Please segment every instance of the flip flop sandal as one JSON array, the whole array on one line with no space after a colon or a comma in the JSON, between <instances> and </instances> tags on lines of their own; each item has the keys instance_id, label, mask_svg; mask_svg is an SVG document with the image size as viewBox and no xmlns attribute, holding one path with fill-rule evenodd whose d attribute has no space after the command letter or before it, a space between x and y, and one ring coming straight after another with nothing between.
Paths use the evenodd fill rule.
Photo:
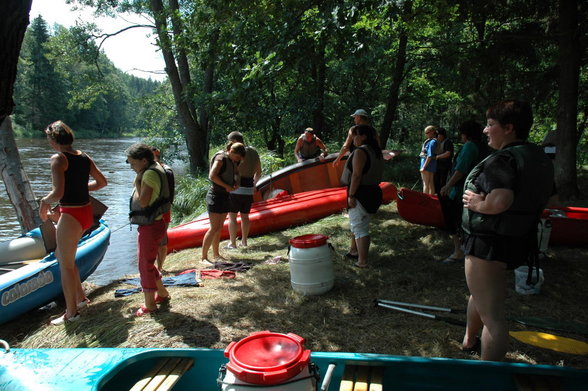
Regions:
<instances>
[{"instance_id":1,"label":"flip flop sandal","mask_svg":"<svg viewBox=\"0 0 588 391\"><path fill-rule=\"evenodd\" d=\"M77 310L82 310L80 309L84 308L89 305L90 301L91 303L90 299L86 298L85 298L77 304Z\"/></svg>"},{"instance_id":2,"label":"flip flop sandal","mask_svg":"<svg viewBox=\"0 0 588 391\"><path fill-rule=\"evenodd\" d=\"M353 266L364 269L367 268L368 268L368 264L361 264L358 262L357 262L353 264Z\"/></svg>"},{"instance_id":3,"label":"flip flop sandal","mask_svg":"<svg viewBox=\"0 0 588 391\"><path fill-rule=\"evenodd\" d=\"M156 294L155 299L155 303L157 304L161 304L169 302L171 299L171 295L170 295L163 297Z\"/></svg>"},{"instance_id":4,"label":"flip flop sandal","mask_svg":"<svg viewBox=\"0 0 588 391\"><path fill-rule=\"evenodd\" d=\"M148 314L154 313L158 310L151 310L144 306L141 306L134 314L135 317L141 317Z\"/></svg>"},{"instance_id":5,"label":"flip flop sandal","mask_svg":"<svg viewBox=\"0 0 588 391\"><path fill-rule=\"evenodd\" d=\"M61 316L57 318L50 321L50 324L55 326L72 323L77 321L80 319L80 315L78 311L74 316L68 318L65 313Z\"/></svg>"},{"instance_id":6,"label":"flip flop sandal","mask_svg":"<svg viewBox=\"0 0 588 391\"><path fill-rule=\"evenodd\" d=\"M357 260L359 256L355 254L350 254L352 253L348 252L344 255L347 258Z\"/></svg>"},{"instance_id":7,"label":"flip flop sandal","mask_svg":"<svg viewBox=\"0 0 588 391\"><path fill-rule=\"evenodd\" d=\"M462 347L462 352L465 352L471 354L480 354L481 350L481 341L479 337L475 339L477 340L476 341L472 347Z\"/></svg>"}]
</instances>

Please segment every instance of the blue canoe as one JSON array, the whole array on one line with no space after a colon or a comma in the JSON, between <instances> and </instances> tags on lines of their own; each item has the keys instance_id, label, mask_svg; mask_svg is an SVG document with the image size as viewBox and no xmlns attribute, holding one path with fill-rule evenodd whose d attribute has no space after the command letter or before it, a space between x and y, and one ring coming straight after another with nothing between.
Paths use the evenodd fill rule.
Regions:
<instances>
[{"instance_id":1,"label":"blue canoe","mask_svg":"<svg viewBox=\"0 0 588 391\"><path fill-rule=\"evenodd\" d=\"M49 303L62 294L59 265L53 252L38 259L27 258L20 260L7 260L0 263L0 324L7 322L29 311ZM84 236L79 242L76 257L76 263L80 272L82 282L93 273L102 260L109 244L110 228L101 220L99 226ZM14 251L35 253L35 247L37 251L42 243L41 232L38 228L11 242L9 248L18 247ZM27 247L34 250L27 250Z\"/></svg>"},{"instance_id":2,"label":"blue canoe","mask_svg":"<svg viewBox=\"0 0 588 391\"><path fill-rule=\"evenodd\" d=\"M219 368L228 361L222 350L202 349L77 348L73 349L17 349L7 352L0 351L0 389L7 391L40 390L70 390L74 391L95 390L163 389L184 390L220 390L216 379L226 379L219 375ZM513 363L481 362L482 361L396 356L360 353L312 352L309 361L318 367L317 390L330 378L328 390L351 390L355 389L376 390L479 390L506 391L546 389L561 390L585 390L588 383L588 371L562 367ZM242 390L252 390L252 387L241 387ZM162 386L167 382L170 388Z\"/></svg>"}]
</instances>

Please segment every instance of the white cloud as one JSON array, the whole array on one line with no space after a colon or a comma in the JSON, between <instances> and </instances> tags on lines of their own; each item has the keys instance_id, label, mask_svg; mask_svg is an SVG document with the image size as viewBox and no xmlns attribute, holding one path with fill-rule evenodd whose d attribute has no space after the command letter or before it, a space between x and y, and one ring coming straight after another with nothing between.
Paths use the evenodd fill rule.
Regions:
<instances>
[{"instance_id":1,"label":"white cloud","mask_svg":"<svg viewBox=\"0 0 588 391\"><path fill-rule=\"evenodd\" d=\"M106 39L102 46L103 50L116 67L123 71L139 77L161 80L165 79L164 64L161 54L157 49L154 35L150 28L133 28L115 36ZM74 11L72 5L66 4L65 0L33 0L30 15L31 21L40 14L50 27L56 23L68 27L74 26L76 21L93 22L101 29L103 33L111 34L133 24L149 24L147 20L138 15L128 14L114 18L101 17L97 18L93 16L92 10L88 8Z\"/></svg>"}]
</instances>

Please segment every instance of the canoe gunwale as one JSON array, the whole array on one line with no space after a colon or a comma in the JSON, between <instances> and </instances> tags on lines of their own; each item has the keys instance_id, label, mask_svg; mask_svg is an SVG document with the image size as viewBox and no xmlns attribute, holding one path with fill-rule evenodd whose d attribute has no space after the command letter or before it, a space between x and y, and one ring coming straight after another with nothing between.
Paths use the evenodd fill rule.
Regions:
<instances>
[{"instance_id":1,"label":"canoe gunwale","mask_svg":"<svg viewBox=\"0 0 588 391\"><path fill-rule=\"evenodd\" d=\"M86 390L112 390L122 382L133 384L151 369L151 364L162 358L193 358L194 364L176 384L178 390L193 389L196 383L201 390L218 389L216 381L220 366L228 362L223 350L200 348L78 348L74 349L13 349L10 353L0 354L0 384L10 376L10 370L3 372L2 367L27 367L23 373L29 373L25 380L29 381L33 378L56 389L81 391ZM346 365L383 367L383 386L388 389L469 390L473 384L478 384L477 389L486 390L496 389L515 390L514 375L537 376L552 376L560 380L565 389L582 389L588 380L588 370L546 365L535 365L523 363L493 362L433 357L417 357L388 355L372 353L328 352L312 352L309 360L319 367L321 382L330 363L335 365L330 389L336 389L342 378ZM483 383L479 383L480 378L488 379ZM478 383L470 383L477 378Z\"/></svg>"}]
</instances>

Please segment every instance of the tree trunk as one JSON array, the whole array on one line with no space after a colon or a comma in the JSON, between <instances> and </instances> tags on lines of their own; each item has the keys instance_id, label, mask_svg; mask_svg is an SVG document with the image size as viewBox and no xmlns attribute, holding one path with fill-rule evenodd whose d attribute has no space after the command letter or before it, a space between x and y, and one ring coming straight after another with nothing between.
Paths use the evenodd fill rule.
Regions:
<instances>
[{"instance_id":1,"label":"tree trunk","mask_svg":"<svg viewBox=\"0 0 588 391\"><path fill-rule=\"evenodd\" d=\"M6 188L9 199L15 208L23 233L28 231L38 226L40 222L38 215L38 206L29 181L23 169L14 137L10 116L14 108L13 95L19 54L26 29L29 23L29 16L32 0L7 0L2 3L2 11L0 15L0 62L0 174Z\"/></svg>"},{"instance_id":2,"label":"tree trunk","mask_svg":"<svg viewBox=\"0 0 588 391\"><path fill-rule=\"evenodd\" d=\"M204 99L205 103L201 105L200 112L201 126L208 136L205 141L207 146L209 145L210 135L210 99L212 96L214 89L215 68L216 60L216 48L220 33L218 29L215 29L211 35L209 46L206 57L206 60L203 71L203 92L207 99Z\"/></svg>"},{"instance_id":3,"label":"tree trunk","mask_svg":"<svg viewBox=\"0 0 588 391\"><path fill-rule=\"evenodd\" d=\"M392 83L390 87L386 104L386 110L380 136L380 141L382 148L385 148L391 133L392 124L396 116L399 100L399 90L404 74L404 70L406 63L406 52L408 40L407 30L403 26L400 31L399 40L399 46L397 54L395 68ZM412 13L412 0L407 0L404 4L402 19L403 23L408 23Z\"/></svg>"},{"instance_id":4,"label":"tree trunk","mask_svg":"<svg viewBox=\"0 0 588 391\"><path fill-rule=\"evenodd\" d=\"M326 137L323 133L325 129L325 124L324 109L326 76L325 47L324 38L321 37L320 42L314 57L316 62L312 66L313 70L314 88L315 100L314 98L315 105L312 112L313 122L313 127L318 134L322 137Z\"/></svg>"},{"instance_id":5,"label":"tree trunk","mask_svg":"<svg viewBox=\"0 0 588 391\"><path fill-rule=\"evenodd\" d=\"M29 23L29 16L32 0L6 0L2 2L2 11L0 14L0 118L0 124L13 112L14 104L13 100L14 84L16 79L18 58L26 29Z\"/></svg>"},{"instance_id":6,"label":"tree trunk","mask_svg":"<svg viewBox=\"0 0 588 391\"><path fill-rule=\"evenodd\" d=\"M271 136L266 138L267 142L266 141L266 146L268 150L276 152L279 158L284 158L284 149L285 143L283 139L280 134L280 130L282 118L280 115L276 115L273 119L271 126Z\"/></svg>"},{"instance_id":7,"label":"tree trunk","mask_svg":"<svg viewBox=\"0 0 588 391\"><path fill-rule=\"evenodd\" d=\"M0 161L0 173L5 185L9 199L14 206L23 233L27 232L37 227L42 223L38 214L38 204L27 176L23 169L12 129L12 122L10 117L6 117L0 126L0 148L1 152Z\"/></svg>"},{"instance_id":8,"label":"tree trunk","mask_svg":"<svg viewBox=\"0 0 588 391\"><path fill-rule=\"evenodd\" d=\"M190 158L190 171L194 173L208 170L208 131L200 125L197 115L197 111L191 99L191 94L188 85L183 83L189 82L189 72L188 63L180 48L178 56L178 66L172 48L173 46L169 36L169 32L167 26L167 17L163 5L162 0L150 0L150 5L154 18L160 46L166 67L165 69L170 81L178 114L185 130L184 134ZM174 23L174 34L181 33L181 27L176 20ZM172 1L171 13L179 13L179 9L173 8L178 6L177 2Z\"/></svg>"},{"instance_id":9,"label":"tree trunk","mask_svg":"<svg viewBox=\"0 0 588 391\"><path fill-rule=\"evenodd\" d=\"M578 5L577 0L559 0L559 62L560 66L558 110L556 140L555 177L557 189L560 199L567 201L577 199L579 195L577 180L576 160L578 139L577 135L578 89L580 65L580 43L578 37Z\"/></svg>"}]
</instances>

